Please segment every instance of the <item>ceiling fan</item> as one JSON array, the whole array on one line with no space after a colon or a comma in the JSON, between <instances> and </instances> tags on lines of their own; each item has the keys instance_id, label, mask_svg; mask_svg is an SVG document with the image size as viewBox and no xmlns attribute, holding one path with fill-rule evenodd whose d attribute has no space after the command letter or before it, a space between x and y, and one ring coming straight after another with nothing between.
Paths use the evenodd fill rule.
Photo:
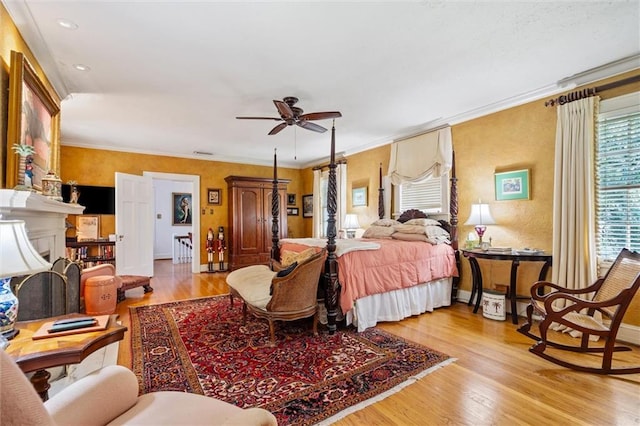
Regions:
<instances>
[{"instance_id":1,"label":"ceiling fan","mask_svg":"<svg viewBox=\"0 0 640 426\"><path fill-rule=\"evenodd\" d=\"M318 112L303 114L304 111L301 108L294 106L298 101L297 97L285 97L282 101L278 100L273 100L281 118L269 117L235 117L238 119L247 119L270 120L283 121L273 128L268 134L273 135L277 134L287 126L296 125L305 129L321 133L326 132L326 128L311 122L315 120L321 120L342 117L341 113L337 111L329 112Z\"/></svg>"}]
</instances>

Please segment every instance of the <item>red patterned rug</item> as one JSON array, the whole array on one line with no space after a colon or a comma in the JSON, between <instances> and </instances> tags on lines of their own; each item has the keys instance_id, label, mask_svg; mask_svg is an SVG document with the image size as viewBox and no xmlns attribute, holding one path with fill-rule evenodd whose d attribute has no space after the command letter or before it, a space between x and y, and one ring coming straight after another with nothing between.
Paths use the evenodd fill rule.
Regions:
<instances>
[{"instance_id":1,"label":"red patterned rug","mask_svg":"<svg viewBox=\"0 0 640 426\"><path fill-rule=\"evenodd\" d=\"M350 330L339 331L332 335L325 331L314 338L309 321L276 323L277 346L269 347L268 323L248 315L247 324L242 326L242 304L236 299L231 310L228 296L213 297L131 308L133 370L139 378L142 393L165 390L174 390L202 394L229 402L241 407L261 407L273 412L281 425L315 424L324 420L332 421L391 394L452 360L446 355L373 328L361 333Z\"/></svg>"}]
</instances>

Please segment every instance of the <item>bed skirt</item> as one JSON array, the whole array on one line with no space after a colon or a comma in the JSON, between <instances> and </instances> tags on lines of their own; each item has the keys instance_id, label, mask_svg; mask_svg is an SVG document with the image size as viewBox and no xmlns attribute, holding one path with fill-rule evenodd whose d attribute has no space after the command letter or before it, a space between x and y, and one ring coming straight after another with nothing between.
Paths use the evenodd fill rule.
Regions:
<instances>
[{"instance_id":1,"label":"bed skirt","mask_svg":"<svg viewBox=\"0 0 640 426\"><path fill-rule=\"evenodd\" d=\"M433 311L437 308L451 305L452 278L444 278L403 289L395 290L385 293L372 295L361 298L356 301L353 309L346 313L346 324L356 326L359 333L374 326L379 322L395 322L411 316ZM320 315L320 322L326 325L326 310L322 303ZM340 312L338 320L343 319Z\"/></svg>"}]
</instances>

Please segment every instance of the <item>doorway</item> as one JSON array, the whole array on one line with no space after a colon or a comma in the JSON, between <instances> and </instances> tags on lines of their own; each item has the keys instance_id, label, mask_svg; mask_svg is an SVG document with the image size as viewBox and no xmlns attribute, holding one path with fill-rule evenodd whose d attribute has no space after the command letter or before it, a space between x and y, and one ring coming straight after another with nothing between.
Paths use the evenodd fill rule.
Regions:
<instances>
[{"instance_id":1,"label":"doorway","mask_svg":"<svg viewBox=\"0 0 640 426\"><path fill-rule=\"evenodd\" d=\"M191 273L200 273L200 218L199 214L200 210L200 177L196 175L176 174L171 173L149 172L146 171L142 174L151 178L154 188L156 185L156 181L169 181L181 183L181 188L185 188L185 192L188 190L192 195L191 201L192 215L191 233L192 237L192 246ZM170 204L172 193L163 194L163 198ZM158 219L154 211L154 222ZM148 243L155 245L155 240Z\"/></svg>"}]
</instances>

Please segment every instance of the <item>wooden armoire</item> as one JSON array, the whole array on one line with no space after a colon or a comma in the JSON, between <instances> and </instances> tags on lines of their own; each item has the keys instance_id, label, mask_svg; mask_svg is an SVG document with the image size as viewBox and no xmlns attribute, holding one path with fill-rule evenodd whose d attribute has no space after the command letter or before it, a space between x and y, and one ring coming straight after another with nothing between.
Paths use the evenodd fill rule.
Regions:
<instances>
[{"instance_id":1,"label":"wooden armoire","mask_svg":"<svg viewBox=\"0 0 640 426\"><path fill-rule=\"evenodd\" d=\"M225 178L228 185L229 203L229 236L227 237L229 258L229 269L234 270L246 266L260 264L268 264L271 256L272 236L272 203L273 179L267 178L257 178L238 176L229 176ZM287 199L286 195L288 179L278 179L278 190L280 207L279 216L279 238L287 238Z\"/></svg>"}]
</instances>

